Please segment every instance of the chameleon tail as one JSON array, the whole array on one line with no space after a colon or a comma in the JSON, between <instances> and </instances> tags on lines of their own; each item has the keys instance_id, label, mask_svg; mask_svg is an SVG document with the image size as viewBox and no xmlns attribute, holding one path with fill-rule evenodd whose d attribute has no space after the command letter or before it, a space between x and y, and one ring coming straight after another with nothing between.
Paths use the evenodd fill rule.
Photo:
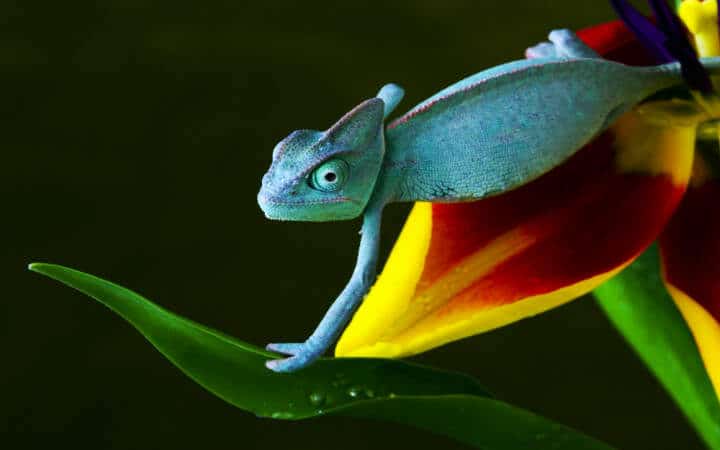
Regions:
<instances>
[{"instance_id":1,"label":"chameleon tail","mask_svg":"<svg viewBox=\"0 0 720 450\"><path fill-rule=\"evenodd\" d=\"M708 71L717 72L717 64L712 57L701 62L693 46L690 41L685 27L680 19L668 5L666 0L648 0L654 16L655 22L647 18L626 0L611 0L612 5L618 15L623 21L634 33L640 42L652 52L660 63L669 63L674 61L678 63L681 75L690 88L703 94L712 94L714 90ZM674 71L674 64L667 67Z\"/></svg>"}]
</instances>

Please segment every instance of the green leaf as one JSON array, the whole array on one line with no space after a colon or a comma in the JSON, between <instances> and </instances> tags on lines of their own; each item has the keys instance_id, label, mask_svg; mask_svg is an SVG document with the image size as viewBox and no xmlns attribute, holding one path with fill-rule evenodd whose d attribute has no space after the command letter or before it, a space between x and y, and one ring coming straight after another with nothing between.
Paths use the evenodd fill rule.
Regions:
<instances>
[{"instance_id":1,"label":"green leaf","mask_svg":"<svg viewBox=\"0 0 720 450\"><path fill-rule=\"evenodd\" d=\"M332 414L388 420L415 426L454 438L474 446L489 450L528 448L539 449L611 449L607 445L536 415L491 398L473 378L460 374L442 371L400 361L381 359L323 359L305 370L290 374L277 374L265 368L264 363L277 355L236 340L228 336L167 311L131 291L90 275L61 266L46 264L31 264L30 269L66 284L94 298L110 308L134 326L165 356L183 372L215 395L240 408L259 415L281 419L300 419Z\"/></svg>"},{"instance_id":2,"label":"green leaf","mask_svg":"<svg viewBox=\"0 0 720 450\"><path fill-rule=\"evenodd\" d=\"M710 448L720 450L720 404L705 369L693 337L683 317L665 288L661 276L660 260L657 245L653 245L626 269L594 291L600 305L610 319L662 384Z\"/></svg>"}]
</instances>

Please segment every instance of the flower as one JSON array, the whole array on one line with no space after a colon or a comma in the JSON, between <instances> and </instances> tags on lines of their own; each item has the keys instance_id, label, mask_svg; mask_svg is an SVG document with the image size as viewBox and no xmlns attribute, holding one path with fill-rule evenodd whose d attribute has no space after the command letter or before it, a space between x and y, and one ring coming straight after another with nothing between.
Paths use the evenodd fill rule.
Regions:
<instances>
[{"instance_id":1,"label":"flower","mask_svg":"<svg viewBox=\"0 0 720 450\"><path fill-rule=\"evenodd\" d=\"M336 356L400 357L414 354L544 312L586 294L623 271L655 241L659 242L663 281L693 335L716 393L720 394L720 276L720 209L715 205L720 195L720 152L718 148L718 131L711 106L699 95L693 98L649 101L633 109L563 164L540 178L505 194L470 203L448 204L416 203L380 276L337 344ZM653 55L623 22L615 21L580 31L577 35L605 58L632 65L655 65ZM678 12L693 36L700 57L719 56L717 0L686 0Z\"/></svg>"},{"instance_id":2,"label":"flower","mask_svg":"<svg viewBox=\"0 0 720 450\"><path fill-rule=\"evenodd\" d=\"M706 1L696 0L685 0L678 6L678 13L689 30L693 35L698 52L702 56L716 56L720 55L720 41L718 38L718 7L717 0L710 0Z\"/></svg>"}]
</instances>

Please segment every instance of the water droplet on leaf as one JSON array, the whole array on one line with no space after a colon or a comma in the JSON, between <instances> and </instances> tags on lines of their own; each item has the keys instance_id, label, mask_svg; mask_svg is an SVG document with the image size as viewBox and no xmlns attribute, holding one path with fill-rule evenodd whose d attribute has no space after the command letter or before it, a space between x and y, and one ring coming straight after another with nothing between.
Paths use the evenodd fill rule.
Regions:
<instances>
[{"instance_id":1,"label":"water droplet on leaf","mask_svg":"<svg viewBox=\"0 0 720 450\"><path fill-rule=\"evenodd\" d=\"M349 396L353 398L357 398L362 396L364 392L363 388L358 386L354 386L349 388L347 392Z\"/></svg>"},{"instance_id":2,"label":"water droplet on leaf","mask_svg":"<svg viewBox=\"0 0 720 450\"><path fill-rule=\"evenodd\" d=\"M321 392L314 392L310 394L309 399L310 403L315 406L320 406L324 404L326 399L325 394Z\"/></svg>"}]
</instances>

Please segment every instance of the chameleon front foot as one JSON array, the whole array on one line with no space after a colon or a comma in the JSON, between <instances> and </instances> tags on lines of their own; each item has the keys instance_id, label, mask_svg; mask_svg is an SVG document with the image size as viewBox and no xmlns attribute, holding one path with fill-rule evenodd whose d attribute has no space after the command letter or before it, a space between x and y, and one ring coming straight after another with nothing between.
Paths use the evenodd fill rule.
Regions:
<instances>
[{"instance_id":1,"label":"chameleon front foot","mask_svg":"<svg viewBox=\"0 0 720 450\"><path fill-rule=\"evenodd\" d=\"M276 372L280 372L284 373L297 371L310 365L322 355L327 348L307 341L303 343L272 343L267 345L265 349L290 356L286 358L266 361L266 367Z\"/></svg>"},{"instance_id":2,"label":"chameleon front foot","mask_svg":"<svg viewBox=\"0 0 720 450\"><path fill-rule=\"evenodd\" d=\"M272 351L286 355L292 356L299 352L304 344L305 343L272 343L267 345L266 344L266 349Z\"/></svg>"}]
</instances>

